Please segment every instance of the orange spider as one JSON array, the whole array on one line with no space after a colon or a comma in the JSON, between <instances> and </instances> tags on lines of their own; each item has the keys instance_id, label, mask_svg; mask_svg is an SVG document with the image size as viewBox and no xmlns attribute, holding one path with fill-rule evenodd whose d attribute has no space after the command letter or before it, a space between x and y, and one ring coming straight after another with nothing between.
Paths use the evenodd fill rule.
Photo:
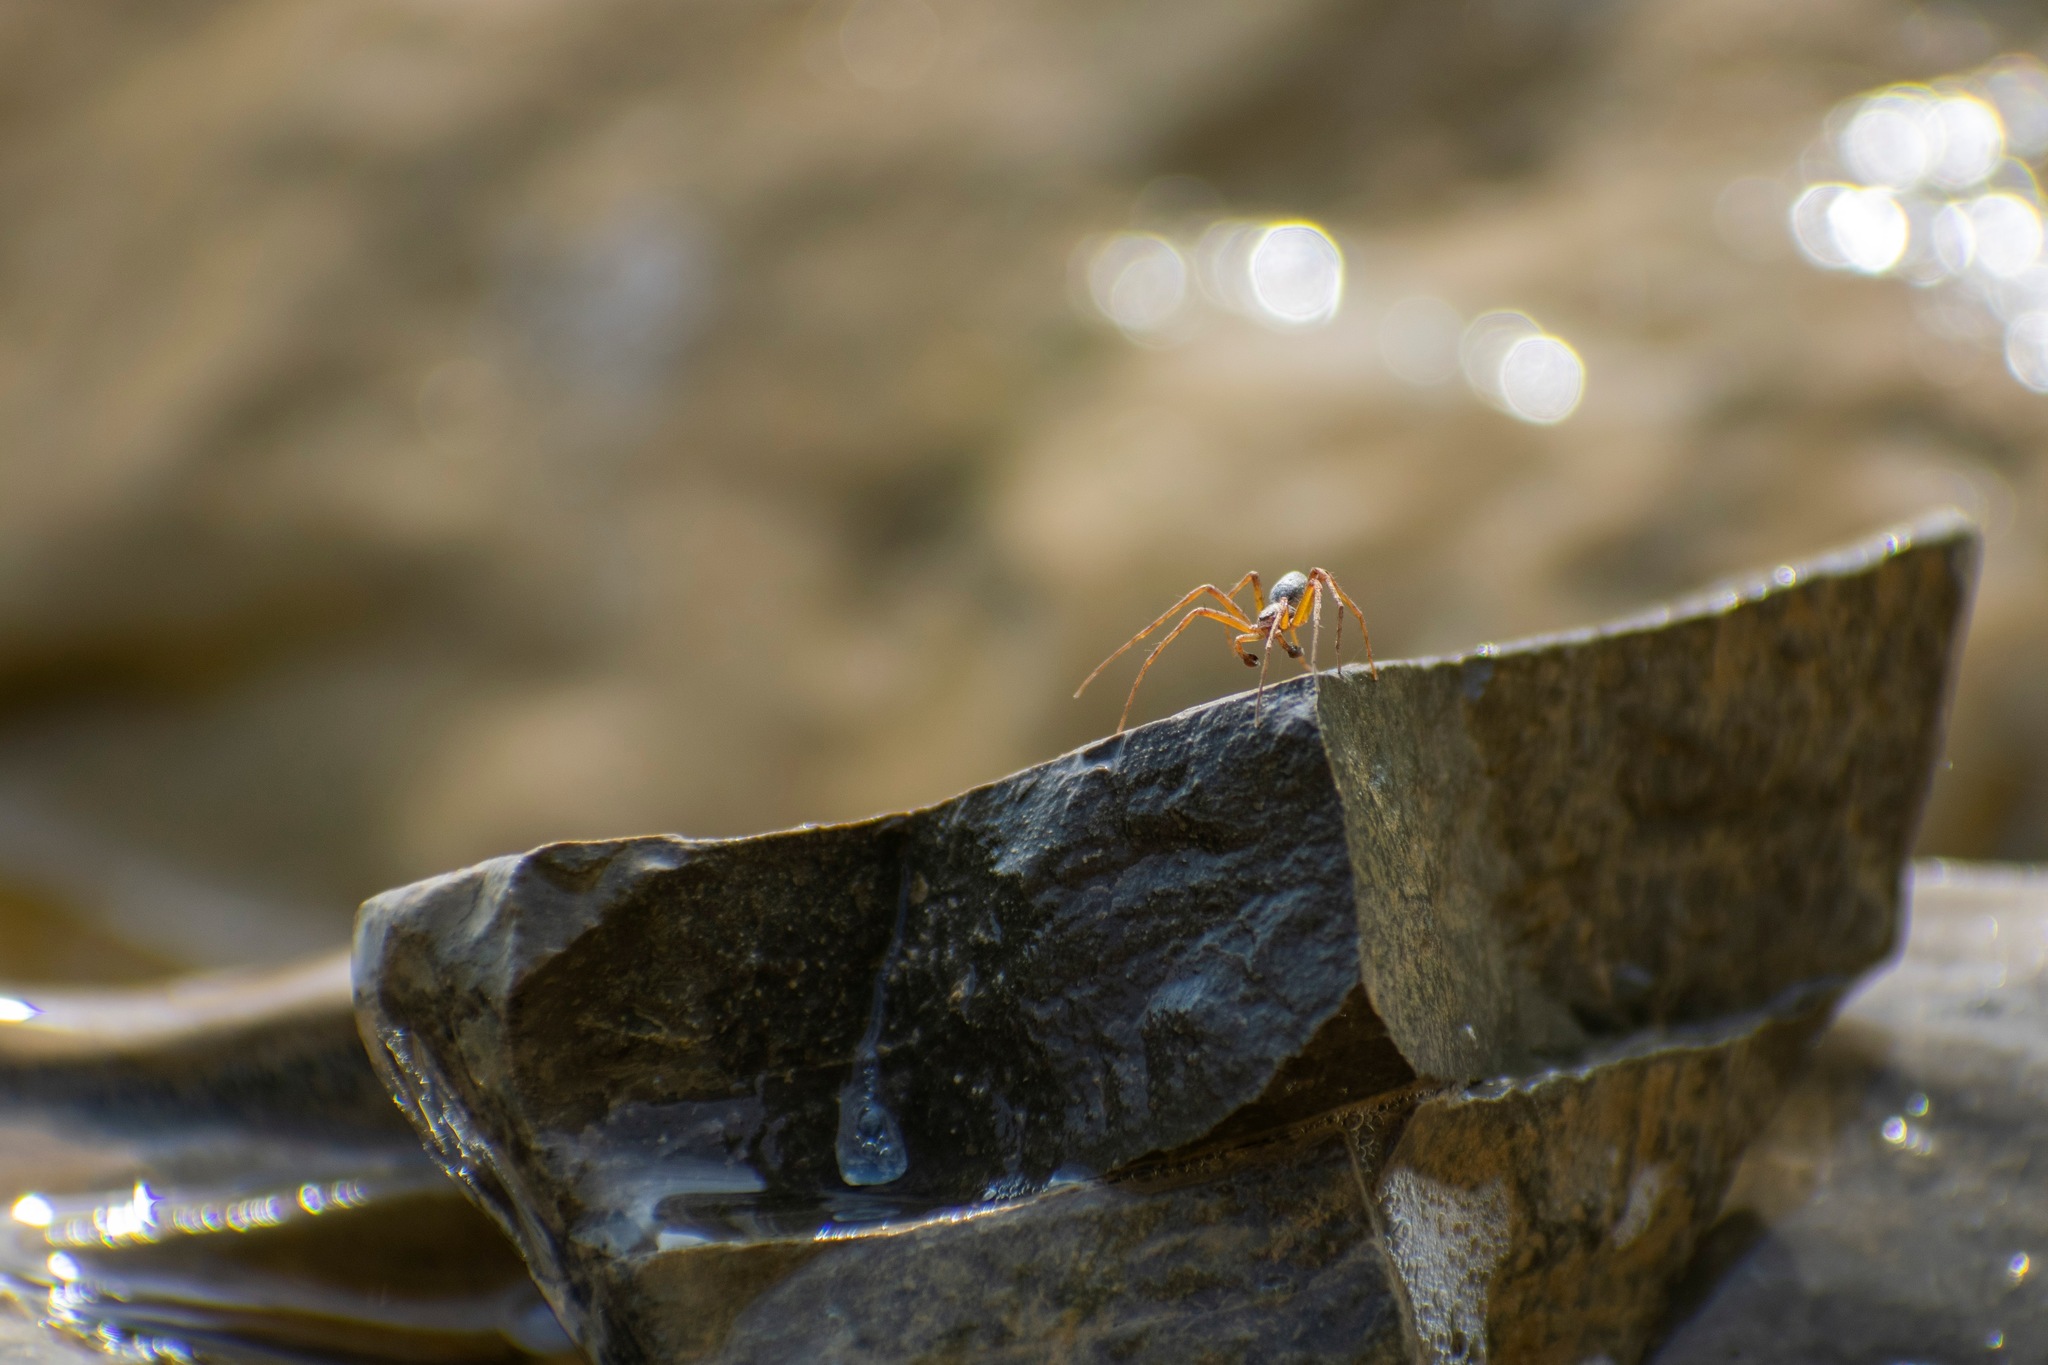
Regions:
<instances>
[{"instance_id":1,"label":"orange spider","mask_svg":"<svg viewBox=\"0 0 2048 1365\"><path fill-rule=\"evenodd\" d=\"M1326 587L1338 601L1336 647L1340 664L1343 611L1347 606L1358 619L1365 642L1367 662L1375 679L1377 674L1362 612L1325 569L1313 568L1306 574L1291 570L1275 584L1270 601L1265 598L1257 571L1248 572L1226 593L1209 583L1191 591L1121 646L1090 673L1073 695L1077 698L1104 668L1189 605L1206 595L1221 604L1222 610L1207 606L1194 607L1152 651L1139 670L1116 728L1120 734L1145 674L1168 645L1198 619L1212 619L1233 629L1232 652L1248 667L1260 667L1260 682L1255 697L1255 718L1262 700L1266 660L1276 644L1295 660L1304 658L1295 632L1306 622L1312 626L1311 644L1304 667L1313 675L1320 628L1321 590ZM1259 605L1256 619L1246 617L1233 598L1249 584ZM1262 642L1264 654L1249 653L1245 645Z\"/></svg>"}]
</instances>

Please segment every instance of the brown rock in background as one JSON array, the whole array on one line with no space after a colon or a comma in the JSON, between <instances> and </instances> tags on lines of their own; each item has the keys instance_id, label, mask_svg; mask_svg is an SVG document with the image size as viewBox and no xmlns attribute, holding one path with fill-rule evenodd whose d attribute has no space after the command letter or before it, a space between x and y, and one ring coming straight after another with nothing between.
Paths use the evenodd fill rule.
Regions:
<instances>
[{"instance_id":1,"label":"brown rock in background","mask_svg":"<svg viewBox=\"0 0 2048 1365\"><path fill-rule=\"evenodd\" d=\"M1117 688L1070 703L1071 686L1115 642L1194 582L1325 564L1363 600L1382 653L1413 654L1572 623L1948 501L1981 515L1990 535L1972 642L1924 849L1964 855L2048 855L2048 609L2047 402L2010 381L1996 353L1920 329L1911 287L1813 271L1772 231L1715 216L1731 179L1786 176L1834 103L1876 83L1954 71L2039 37L2034 16L2004 5L1610 3L993 5L983 0L664 4L643 0L188 0L0 12L0 779L0 900L7 923L87 924L108 951L14 950L0 977L139 975L169 964L266 960L341 942L354 902L378 888L552 838L660 830L719 836L927 802L1107 730ZM1226 212L1317 218L1348 251L1347 308L1329 328L1278 333L1217 314L1177 346L1138 347L1073 306L1069 263L1090 234L1177 221L1191 188L1165 175L1199 176ZM1457 390L1405 388L1386 373L1375 329L1388 304L1409 293L1532 312L1586 357L1586 404L1558 427L1520 425ZM1152 716L1241 684L1212 643L1167 656L1141 704Z\"/></svg>"}]
</instances>

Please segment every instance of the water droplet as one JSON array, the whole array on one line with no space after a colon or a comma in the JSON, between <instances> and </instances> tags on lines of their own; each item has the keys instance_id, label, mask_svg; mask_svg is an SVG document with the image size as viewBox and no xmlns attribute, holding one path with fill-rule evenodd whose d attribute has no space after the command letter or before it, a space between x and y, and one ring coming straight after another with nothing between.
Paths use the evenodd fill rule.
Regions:
<instances>
[{"instance_id":1,"label":"water droplet","mask_svg":"<svg viewBox=\"0 0 2048 1365\"><path fill-rule=\"evenodd\" d=\"M2015 1286L2025 1280L2031 1269L2030 1255L2025 1251L2018 1251L2012 1255L2007 1264L2007 1276Z\"/></svg>"},{"instance_id":2,"label":"water droplet","mask_svg":"<svg viewBox=\"0 0 2048 1365\"><path fill-rule=\"evenodd\" d=\"M841 1091L836 1156L842 1179L850 1186L886 1185L902 1177L908 1169L908 1156L899 1123L882 1098L878 1060L872 1056L857 1058L853 1077Z\"/></svg>"},{"instance_id":3,"label":"water droplet","mask_svg":"<svg viewBox=\"0 0 2048 1365\"><path fill-rule=\"evenodd\" d=\"M1923 1117L1929 1112L1929 1098L1923 1092L1915 1092L1908 1097L1904 1107L1905 1113L1914 1117Z\"/></svg>"}]
</instances>

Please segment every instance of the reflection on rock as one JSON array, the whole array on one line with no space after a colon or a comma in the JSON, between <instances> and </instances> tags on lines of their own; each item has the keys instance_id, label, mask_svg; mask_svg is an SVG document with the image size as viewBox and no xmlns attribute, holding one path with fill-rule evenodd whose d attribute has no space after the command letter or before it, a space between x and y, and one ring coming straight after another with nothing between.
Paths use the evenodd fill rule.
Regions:
<instances>
[{"instance_id":1,"label":"reflection on rock","mask_svg":"<svg viewBox=\"0 0 2048 1365\"><path fill-rule=\"evenodd\" d=\"M570 1349L509 1244L425 1156L369 1067L354 1032L345 959L331 958L272 973L228 973L121 991L29 991L35 1015L0 1029L0 1300L60 1332L51 1335L0 1324L0 1361L69 1360L68 1339L132 1361L409 1360L503 1362Z\"/></svg>"},{"instance_id":2,"label":"reflection on rock","mask_svg":"<svg viewBox=\"0 0 2048 1365\"><path fill-rule=\"evenodd\" d=\"M1838 993L1893 946L1900 874L1926 783L1977 549L1966 526L1941 520L1620 626L1457 658L1328 675L1194 709L917 812L741 840L638 839L552 846L388 893L366 906L357 930L356 1003L372 1057L441 1161L515 1237L563 1321L603 1365L696 1359L1042 1359L1053 1348L1112 1359L1555 1360L1639 1356L1734 1167Z\"/></svg>"}]
</instances>

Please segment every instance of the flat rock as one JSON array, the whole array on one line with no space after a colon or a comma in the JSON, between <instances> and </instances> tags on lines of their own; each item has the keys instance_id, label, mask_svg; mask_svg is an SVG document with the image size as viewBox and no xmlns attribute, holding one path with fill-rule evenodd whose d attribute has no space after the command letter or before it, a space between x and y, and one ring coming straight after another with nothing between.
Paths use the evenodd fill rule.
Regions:
<instances>
[{"instance_id":1,"label":"flat rock","mask_svg":"<svg viewBox=\"0 0 2048 1365\"><path fill-rule=\"evenodd\" d=\"M1243 1342L1296 1340L1295 1359L1563 1359L1588 1342L1627 1358L1641 1349L1745 1142L1767 1115L1803 1038L1839 992L1894 945L1900 877L1932 761L1977 550L1967 526L1940 520L1637 621L1463 657L1343 671L1196 708L914 813L740 840L637 839L551 846L381 895L363 908L354 962L359 1020L374 1061L442 1162L513 1234L564 1323L602 1365L817 1352L859 1359L1043 1358L1050 1334L1089 1358L1180 1360L1204 1331L1222 1358L1276 1358ZM1449 1252L1416 1228L1472 1228L1471 1198L1501 1238L1498 1261L1443 1278ZM1625 1300L1599 1330L1573 1326L1587 1294ZM1331 1115L1370 1112L1373 1139L1329 1137ZM1566 1159L1587 1145L1619 1155L1590 1167Z\"/></svg>"}]
</instances>

